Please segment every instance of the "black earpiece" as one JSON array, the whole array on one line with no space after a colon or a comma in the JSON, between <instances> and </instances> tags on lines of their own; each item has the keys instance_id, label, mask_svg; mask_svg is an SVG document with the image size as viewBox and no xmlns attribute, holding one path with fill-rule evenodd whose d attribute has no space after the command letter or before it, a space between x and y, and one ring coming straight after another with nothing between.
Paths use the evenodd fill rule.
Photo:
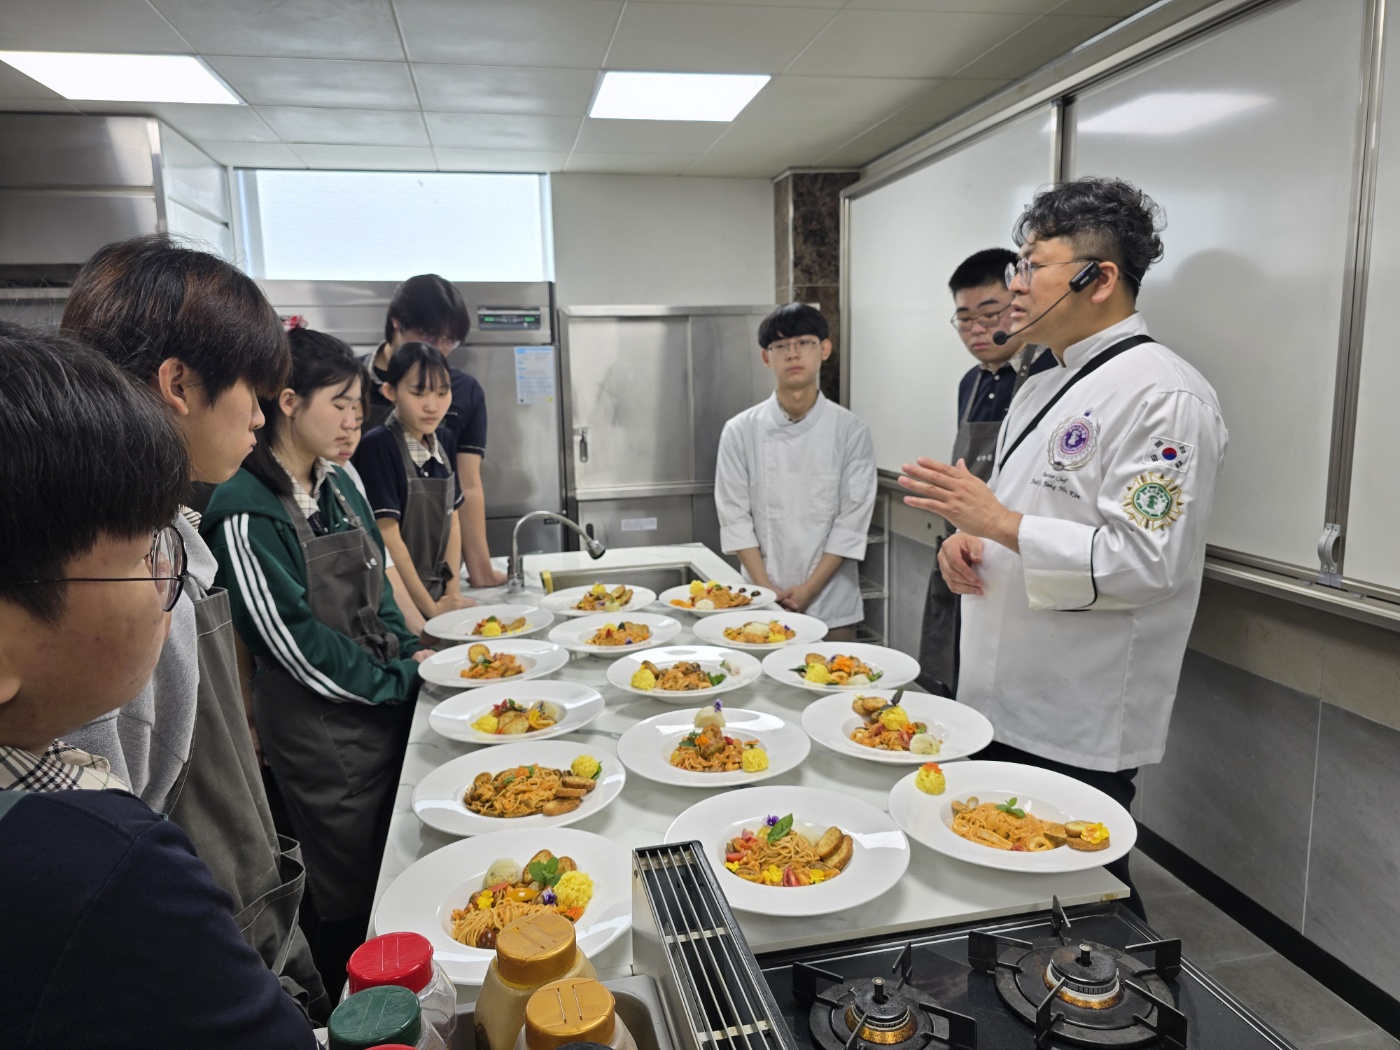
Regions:
<instances>
[{"instance_id":1,"label":"black earpiece","mask_svg":"<svg viewBox=\"0 0 1400 1050\"><path fill-rule=\"evenodd\" d=\"M1069 288L1075 292L1081 291L1095 281L1101 274L1101 268L1098 261L1092 261L1069 280Z\"/></svg>"}]
</instances>

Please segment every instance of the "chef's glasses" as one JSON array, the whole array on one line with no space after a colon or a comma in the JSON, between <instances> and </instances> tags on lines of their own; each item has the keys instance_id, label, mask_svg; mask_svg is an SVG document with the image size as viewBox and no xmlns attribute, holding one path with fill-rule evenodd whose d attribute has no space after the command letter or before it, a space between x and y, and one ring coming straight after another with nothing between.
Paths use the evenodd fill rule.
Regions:
<instances>
[{"instance_id":1,"label":"chef's glasses","mask_svg":"<svg viewBox=\"0 0 1400 1050\"><path fill-rule=\"evenodd\" d=\"M161 598L163 611L169 612L177 602L188 574L184 541L174 524L163 527L155 532L151 549L145 559L150 569L150 576L126 577L73 577L26 580L0 584L1 588L43 584L79 582L154 582Z\"/></svg>"}]
</instances>

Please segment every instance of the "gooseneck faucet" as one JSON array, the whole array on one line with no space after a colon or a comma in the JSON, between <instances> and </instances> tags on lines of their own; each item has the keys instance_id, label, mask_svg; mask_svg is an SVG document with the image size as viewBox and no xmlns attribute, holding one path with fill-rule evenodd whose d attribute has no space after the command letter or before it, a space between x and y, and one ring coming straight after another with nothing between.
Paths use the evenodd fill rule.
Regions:
<instances>
[{"instance_id":1,"label":"gooseneck faucet","mask_svg":"<svg viewBox=\"0 0 1400 1050\"><path fill-rule=\"evenodd\" d=\"M523 566L523 557L519 551L519 533L522 526L533 519L546 518L556 519L577 534L583 542L591 558L595 560L603 556L606 550L602 544L584 531L578 524L563 515L553 511L539 510L527 513L516 522L512 534L511 552L508 564L508 591L517 592L525 590L525 580Z\"/></svg>"}]
</instances>

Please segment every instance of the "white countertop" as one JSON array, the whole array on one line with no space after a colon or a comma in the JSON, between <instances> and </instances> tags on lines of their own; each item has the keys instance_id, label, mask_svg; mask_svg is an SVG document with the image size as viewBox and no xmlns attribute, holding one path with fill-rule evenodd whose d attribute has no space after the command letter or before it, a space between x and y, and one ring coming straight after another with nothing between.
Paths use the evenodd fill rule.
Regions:
<instances>
[{"instance_id":1,"label":"white countertop","mask_svg":"<svg viewBox=\"0 0 1400 1050\"><path fill-rule=\"evenodd\" d=\"M1102 867L1069 874L1031 875L972 866L943 856L911 840L912 857L907 874L879 906L813 918L785 919L735 913L752 950L759 952L824 944L861 937L932 927L1050 908L1052 894L1067 906L1125 897L1127 888ZM449 691L424 688L417 705L376 892L376 900L396 876L416 860L454 841L454 837L424 826L412 812L412 788L433 769L478 747L442 738L429 727L427 714ZM737 572L710 550L698 544L610 550L596 563L581 552L530 556L526 559L528 592L507 595L504 588L468 592L482 604L505 602L536 604L542 595L538 571L562 572L593 567L599 570L690 563L711 579L739 583ZM673 819L710 792L658 784L631 774L619 798L599 814L573 825L633 848L661 843ZM553 677L594 687L603 694L607 710L581 731L557 738L611 751L621 733L639 720L676 708L620 691L606 681L607 659L573 653L569 664ZM836 754L814 743L809 758L799 768L764 783L833 788L887 810L888 791L908 771L907 767L882 765ZM724 696L727 704L769 712L795 722L815 694L764 678L742 691ZM604 979L631 973L631 937L626 935L592 961ZM694 644L693 616L669 609L686 627L672 644ZM474 989L458 989L462 1002L474 999Z\"/></svg>"}]
</instances>

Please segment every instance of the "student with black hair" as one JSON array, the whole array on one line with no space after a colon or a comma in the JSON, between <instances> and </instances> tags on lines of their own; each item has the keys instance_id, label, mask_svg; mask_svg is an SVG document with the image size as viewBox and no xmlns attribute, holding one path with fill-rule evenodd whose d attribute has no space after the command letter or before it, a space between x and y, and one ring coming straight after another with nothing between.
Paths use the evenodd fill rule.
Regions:
<instances>
[{"instance_id":1,"label":"student with black hair","mask_svg":"<svg viewBox=\"0 0 1400 1050\"><path fill-rule=\"evenodd\" d=\"M292 370L286 386L262 407L268 421L250 458L233 479L215 490L201 525L230 595L234 622L257 665L251 685L259 739L293 829L304 845L309 892L304 923L326 987L341 988L347 957L364 938L418 685L417 664L430 653L407 628L386 582L384 543L364 498L332 460L345 436L358 426L363 369L348 346L331 336L304 329L291 330Z\"/></svg>"},{"instance_id":2,"label":"student with black hair","mask_svg":"<svg viewBox=\"0 0 1400 1050\"><path fill-rule=\"evenodd\" d=\"M382 424L394 406L381 391L392 356L405 342L426 342L448 359L470 332L470 315L458 289L443 277L431 273L410 277L397 287L391 299L385 321L385 341L370 358L374 381L370 393L371 406L367 430ZM460 522L461 556L472 585L481 589L506 583L506 573L492 567L486 533L485 497L480 468L486 452L487 414L484 391L476 379L460 369L449 367L452 396L442 424L453 433L456 443L455 462L449 462L457 474L463 498L458 514Z\"/></svg>"},{"instance_id":3,"label":"student with black hair","mask_svg":"<svg viewBox=\"0 0 1400 1050\"><path fill-rule=\"evenodd\" d=\"M965 461L970 472L984 480L990 479L999 430L1015 394L1028 377L1056 366L1054 355L1019 335L1012 335L999 345L993 337L1004 328L1011 300L1005 277L1008 264L1016 262L1016 253L1003 247L980 250L961 262L948 281L955 308L951 323L976 363L961 379L957 394L958 427L949 462ZM919 684L934 695L956 696L959 622L959 598L947 586L935 565L928 582L921 632Z\"/></svg>"},{"instance_id":4,"label":"student with black hair","mask_svg":"<svg viewBox=\"0 0 1400 1050\"><path fill-rule=\"evenodd\" d=\"M171 609L183 600L188 571L181 531L171 524L189 484L190 463L172 417L100 355L61 338L0 325L0 610L0 926L7 942L0 961L0 1046L20 1050L99 1043L110 1048L197 1047L207 1050L313 1050L317 1042L303 1013L247 942L223 892L181 828L131 794L106 759L64 742L70 731L121 706L149 679L165 647Z\"/></svg>"},{"instance_id":5,"label":"student with black hair","mask_svg":"<svg viewBox=\"0 0 1400 1050\"><path fill-rule=\"evenodd\" d=\"M69 735L72 742L111 761L114 773L156 811L167 815L185 830L220 887L230 894L243 935L315 1019L324 1019L331 1007L297 919L305 878L297 842L277 836L247 721L227 594L215 584L216 561L197 531L198 514L184 506L172 519L188 553L189 573L173 613L169 637L151 679L130 703ZM280 319L251 279L226 261L158 233L104 246L82 267L71 289L60 325L64 333L105 355L164 406L186 445L192 481L218 485L232 476L251 449L264 419L257 395L280 389L290 359Z\"/></svg>"},{"instance_id":6,"label":"student with black hair","mask_svg":"<svg viewBox=\"0 0 1400 1050\"><path fill-rule=\"evenodd\" d=\"M833 629L828 638L854 638L854 626L864 618L856 566L863 557L877 487L873 446L867 426L848 410L827 400L819 389L820 367L832 352L827 321L817 309L792 302L775 310L760 324L758 339L764 364L775 374L774 396L728 420L721 435L716 470L715 495L724 552L739 556L746 580L776 590L783 608L812 614Z\"/></svg>"},{"instance_id":7,"label":"student with black hair","mask_svg":"<svg viewBox=\"0 0 1400 1050\"><path fill-rule=\"evenodd\" d=\"M473 604L460 593L460 523L456 510L464 501L452 464L456 455L455 435L442 424L451 396L449 367L442 353L424 342L408 342L398 347L390 361L380 392L395 406L383 424L366 433L353 458L388 550L419 613L426 619Z\"/></svg>"}]
</instances>

